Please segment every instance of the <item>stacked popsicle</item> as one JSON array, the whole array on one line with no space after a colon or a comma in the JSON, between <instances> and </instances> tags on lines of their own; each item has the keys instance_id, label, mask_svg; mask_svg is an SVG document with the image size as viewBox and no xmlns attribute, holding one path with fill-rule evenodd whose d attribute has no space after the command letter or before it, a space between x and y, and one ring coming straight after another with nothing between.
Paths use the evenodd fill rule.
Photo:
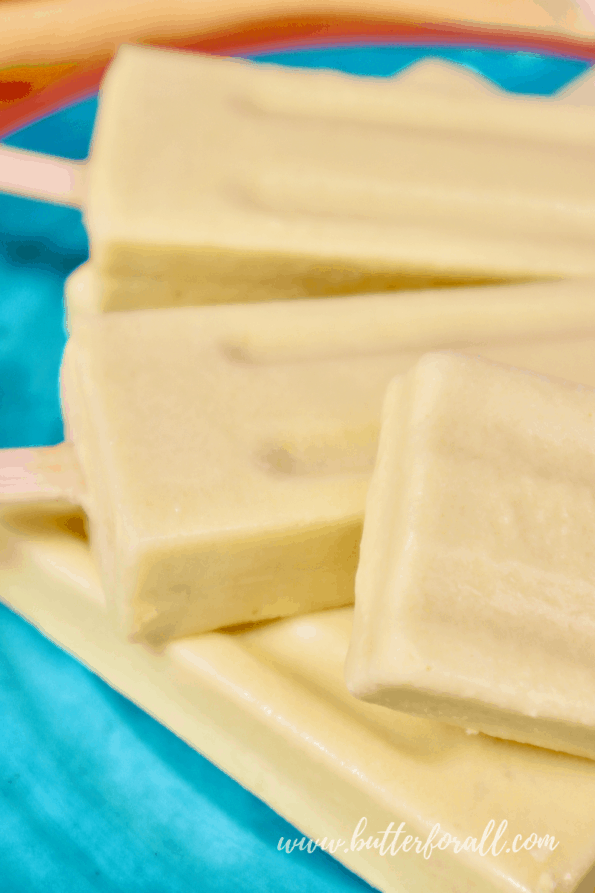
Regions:
<instances>
[{"instance_id":1,"label":"stacked popsicle","mask_svg":"<svg viewBox=\"0 0 595 893\"><path fill-rule=\"evenodd\" d=\"M560 100L511 97L445 65L425 64L393 79L363 79L331 72L305 71L128 46L121 49L105 80L88 171L84 212L91 243L92 288L86 300L91 309L106 310L323 296L472 283L595 275L592 236L595 221L595 132L592 113L581 94L593 87L580 85Z\"/></svg>"}]
</instances>

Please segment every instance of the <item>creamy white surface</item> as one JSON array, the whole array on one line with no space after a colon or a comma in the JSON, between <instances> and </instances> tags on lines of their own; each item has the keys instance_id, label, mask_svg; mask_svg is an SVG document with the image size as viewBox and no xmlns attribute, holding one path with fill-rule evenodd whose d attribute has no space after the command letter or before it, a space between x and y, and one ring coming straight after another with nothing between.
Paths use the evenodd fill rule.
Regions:
<instances>
[{"instance_id":1,"label":"creamy white surface","mask_svg":"<svg viewBox=\"0 0 595 893\"><path fill-rule=\"evenodd\" d=\"M62 377L67 434L73 441L89 489L91 534L105 585L122 628L156 642L225 625L351 603L367 480L374 464L382 398L390 378L405 371L428 349L484 343L481 348L575 380L595 382L593 346L584 332L595 331L593 282L567 283L264 304L192 308L93 315L75 325L65 355Z\"/></svg>"},{"instance_id":2,"label":"creamy white surface","mask_svg":"<svg viewBox=\"0 0 595 893\"><path fill-rule=\"evenodd\" d=\"M404 378L391 384L386 402L378 459L368 497L356 592L356 625L346 672L352 692L393 708L435 717L505 737L595 758L595 581L593 543L595 536L595 389L459 354L426 354Z\"/></svg>"},{"instance_id":3,"label":"creamy white surface","mask_svg":"<svg viewBox=\"0 0 595 893\"><path fill-rule=\"evenodd\" d=\"M414 853L380 857L373 849L346 853L340 847L335 857L386 893L519 893L571 893L595 860L595 829L592 822L595 793L595 762L477 735L431 720L416 718L357 701L347 692L341 672L353 620L350 607L255 626L237 634L214 633L173 643L159 656L116 635L105 611L105 601L86 542L73 535L81 522L21 510L4 512L0 533L0 589L3 599L129 697L151 713L311 837L350 840L354 829L364 814L371 834L404 821L410 833L424 839L435 823L461 838L480 837L489 820L509 820L506 837L553 834L560 843L555 850L461 857L449 849L426 860ZM579 893L590 893L595 879L591 877Z\"/></svg>"},{"instance_id":4,"label":"creamy white surface","mask_svg":"<svg viewBox=\"0 0 595 893\"><path fill-rule=\"evenodd\" d=\"M92 260L100 277L100 309L244 301L352 293L470 279L541 278L595 274L592 239L595 223L595 129L592 110L569 101L516 97L472 81L468 75L430 69L386 79L362 78L329 72L301 70L143 47L123 46L105 78L92 150L85 216L90 235Z\"/></svg>"}]
</instances>

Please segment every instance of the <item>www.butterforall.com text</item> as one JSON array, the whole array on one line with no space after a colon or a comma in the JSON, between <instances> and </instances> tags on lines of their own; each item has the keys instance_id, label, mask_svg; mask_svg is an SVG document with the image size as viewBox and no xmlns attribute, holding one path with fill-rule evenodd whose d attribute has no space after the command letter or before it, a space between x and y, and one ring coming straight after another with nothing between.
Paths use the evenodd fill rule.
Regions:
<instances>
[{"instance_id":1,"label":"www.butterforall.com text","mask_svg":"<svg viewBox=\"0 0 595 893\"><path fill-rule=\"evenodd\" d=\"M528 835L516 834L511 842L503 837L508 826L507 820L502 820L497 829L495 820L489 821L480 837L467 837L464 841L442 830L437 822L424 840L407 833L404 821L396 828L392 821L385 830L366 837L365 832L368 822L366 817L361 817L349 841L341 839L309 839L304 837L291 839L280 838L276 849L290 853L295 849L311 853L318 849L334 854L341 849L344 853L361 851L363 849L375 850L380 856L395 855L401 852L412 852L428 860L435 849L442 851L452 847L455 853L463 851L473 851L483 856L490 855L497 856L503 853L527 851L546 848L552 851L556 849L559 843L553 836L547 834L539 836L533 832Z\"/></svg>"}]
</instances>

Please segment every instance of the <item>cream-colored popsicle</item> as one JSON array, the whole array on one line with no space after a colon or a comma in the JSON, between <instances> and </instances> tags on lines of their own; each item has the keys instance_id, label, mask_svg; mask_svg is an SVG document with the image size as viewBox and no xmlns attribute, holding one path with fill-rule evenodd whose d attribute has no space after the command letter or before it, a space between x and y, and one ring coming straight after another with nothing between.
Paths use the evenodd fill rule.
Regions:
<instances>
[{"instance_id":1,"label":"cream-colored popsicle","mask_svg":"<svg viewBox=\"0 0 595 893\"><path fill-rule=\"evenodd\" d=\"M469 75L447 74L442 90L433 71L387 79L360 78L322 71L307 71L126 45L121 48L104 81L90 162L85 215L97 281L96 310L307 297L486 281L518 280L595 274L595 119L592 109L547 99L521 98L472 84Z\"/></svg>"},{"instance_id":2,"label":"cream-colored popsicle","mask_svg":"<svg viewBox=\"0 0 595 893\"><path fill-rule=\"evenodd\" d=\"M351 603L367 481L374 463L382 398L388 382L429 349L532 336L538 344L511 346L521 360L534 348L539 369L559 362L567 376L595 382L593 342L540 344L539 339L595 331L593 282L572 283L421 293L311 301L195 308L96 315L76 323L64 355L63 388L66 426L86 479L92 541L120 628L158 644L166 639L238 623Z\"/></svg>"},{"instance_id":3,"label":"cream-colored popsicle","mask_svg":"<svg viewBox=\"0 0 595 893\"><path fill-rule=\"evenodd\" d=\"M595 798L595 762L479 735L470 736L456 727L399 713L356 700L346 691L342 669L351 628L351 609L345 608L254 626L240 633L216 633L172 643L159 656L116 635L106 611L104 598L86 542L76 535L81 519L5 509L0 529L0 592L4 600L114 686L160 720L294 824L308 838L346 841L333 855L383 893L572 893L595 861L593 802ZM479 841L491 821L496 824L483 849L488 853L434 849L428 859L413 851L381 855L376 848L351 849L354 831L364 815L368 825L356 841L379 838L392 822L394 832L404 823L397 847L409 834L425 842L438 822L441 833ZM501 821L509 822L493 855L489 850ZM593 893L595 872L579 886L580 893ZM528 847L512 852L516 834ZM542 844L546 834L555 837L554 850ZM540 848L531 834L543 840Z\"/></svg>"},{"instance_id":4,"label":"cream-colored popsicle","mask_svg":"<svg viewBox=\"0 0 595 893\"><path fill-rule=\"evenodd\" d=\"M595 758L595 557L595 389L455 353L429 353L405 377L393 382L387 394L378 461L368 496L356 592L356 624L345 673L351 690L359 697L400 710L430 716L506 738Z\"/></svg>"}]
</instances>

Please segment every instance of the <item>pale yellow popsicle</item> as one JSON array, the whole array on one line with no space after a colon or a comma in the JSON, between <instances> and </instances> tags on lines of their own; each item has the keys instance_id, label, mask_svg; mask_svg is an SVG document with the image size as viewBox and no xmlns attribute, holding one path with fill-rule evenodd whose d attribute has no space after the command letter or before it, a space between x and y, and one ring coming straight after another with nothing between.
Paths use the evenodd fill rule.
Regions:
<instances>
[{"instance_id":1,"label":"pale yellow popsicle","mask_svg":"<svg viewBox=\"0 0 595 893\"><path fill-rule=\"evenodd\" d=\"M430 348L533 337L537 343L499 346L530 362L533 350L538 369L561 366L565 376L595 383L593 342L560 341L560 337L595 332L594 284L579 282L424 293L311 301L195 308L94 315L76 322L64 356L63 385L65 423L86 480L92 542L120 629L158 644L166 639L253 620L292 614L351 602L367 481L374 463L382 398L387 384Z\"/></svg>"},{"instance_id":2,"label":"pale yellow popsicle","mask_svg":"<svg viewBox=\"0 0 595 893\"><path fill-rule=\"evenodd\" d=\"M515 97L471 84L469 76L448 74L441 88L437 77L411 74L389 79L360 78L323 71L308 71L128 45L120 49L104 81L89 167L85 215L97 280L96 309L111 309L322 296L461 283L595 275L595 119L592 108L548 100Z\"/></svg>"},{"instance_id":3,"label":"pale yellow popsicle","mask_svg":"<svg viewBox=\"0 0 595 893\"><path fill-rule=\"evenodd\" d=\"M69 276L65 285L65 299L68 318L78 313L99 311L105 309L140 309L160 303L155 297L155 288L163 290L162 306L172 303L172 299L166 295L162 285L154 283L148 285L143 279L126 279L116 296L112 293L110 299L106 302L101 278L90 262L86 262ZM436 60L422 60L398 75L398 82L401 93L405 92L415 98L433 95L437 101L448 103L453 95L480 99L491 93L502 93L492 83L458 65ZM583 106L595 90L592 75L588 75L570 85L561 97L543 102L572 102ZM414 277L406 276L399 284L408 287L437 284L444 285L445 281L429 276ZM212 303L212 297L201 293L200 302ZM183 302L192 303L192 297L186 294ZM240 293L233 300L244 300Z\"/></svg>"},{"instance_id":4,"label":"pale yellow popsicle","mask_svg":"<svg viewBox=\"0 0 595 893\"><path fill-rule=\"evenodd\" d=\"M474 734L431 720L417 718L358 701L348 693L343 678L343 664L352 624L350 607L253 626L240 633L214 633L170 644L160 656L115 634L87 544L77 534L82 520L65 516L44 516L22 508L5 511L0 531L0 590L3 599L62 645L297 826L300 836L345 842L334 851L335 858L386 893L572 893L595 861L595 762ZM442 833L479 842L490 821L495 823L481 856L480 850L454 853L454 843L426 858L414 851L380 855L378 849L354 848L371 837L380 841L392 821L394 833L404 823L397 846L409 835L425 842L437 823ZM489 848L502 821L509 823L495 847L497 856ZM580 893L593 893L594 873L579 886ZM535 843L535 838L555 837L554 849ZM367 827L351 841L362 816L367 818Z\"/></svg>"},{"instance_id":5,"label":"pale yellow popsicle","mask_svg":"<svg viewBox=\"0 0 595 893\"><path fill-rule=\"evenodd\" d=\"M430 716L506 738L595 758L595 429L595 389L455 353L425 354L407 376L393 382L387 394L378 461L368 496L356 591L356 623L345 674L352 692L365 699L411 713Z\"/></svg>"}]
</instances>

